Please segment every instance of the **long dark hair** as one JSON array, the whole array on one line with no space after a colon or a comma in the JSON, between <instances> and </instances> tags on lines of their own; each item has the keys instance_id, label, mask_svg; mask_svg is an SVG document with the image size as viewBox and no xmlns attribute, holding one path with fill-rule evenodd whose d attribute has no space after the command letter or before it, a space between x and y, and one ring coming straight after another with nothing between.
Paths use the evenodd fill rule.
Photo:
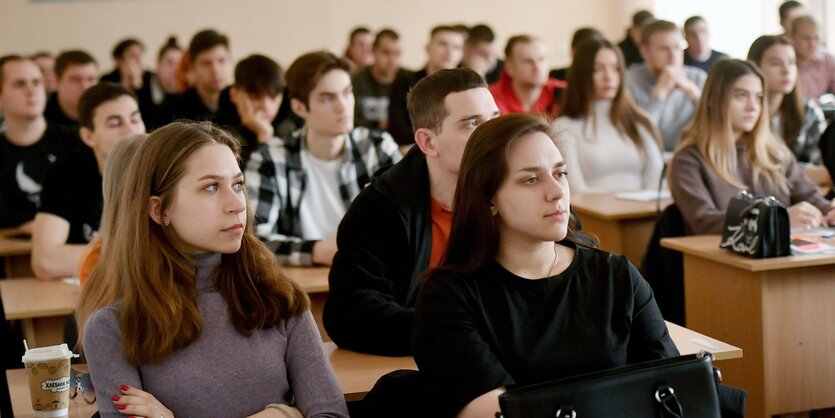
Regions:
<instances>
[{"instance_id":1,"label":"long dark hair","mask_svg":"<svg viewBox=\"0 0 835 418\"><path fill-rule=\"evenodd\" d=\"M789 148L793 148L800 134L802 126L805 110L804 98L801 91L799 76L793 90L789 93L784 95L779 111L781 118L782 132L779 133ZM794 48L792 44L785 36L779 36L765 35L756 39L750 47L747 58L761 68L765 52L772 47L776 45L782 45Z\"/></svg>"},{"instance_id":2,"label":"long dark hair","mask_svg":"<svg viewBox=\"0 0 835 418\"><path fill-rule=\"evenodd\" d=\"M595 100L596 93L593 76L596 57L601 50L610 50L617 56L619 67L620 82L608 116L613 126L621 133L629 137L635 144L639 150L643 148L643 143L638 130L638 125L642 126L651 134L658 145L663 149L658 131L647 115L637 107L625 85L626 80L624 59L620 49L605 39L592 38L582 42L577 48L572 64L567 74L567 86L560 109L562 115L574 118L588 119L592 114L592 104Z\"/></svg>"},{"instance_id":3,"label":"long dark hair","mask_svg":"<svg viewBox=\"0 0 835 418\"><path fill-rule=\"evenodd\" d=\"M498 253L500 236L497 222L491 211L491 201L500 187L508 177L508 154L511 147L517 140L531 133L541 132L555 139L551 126L542 118L527 114L510 114L484 123L475 130L469 139L463 155L454 198L451 231L444 256L438 270L461 272L470 272L478 270L494 260ZM593 241L576 231L576 222L573 216L569 219L567 239L580 245L591 247L597 245Z\"/></svg>"}]
</instances>

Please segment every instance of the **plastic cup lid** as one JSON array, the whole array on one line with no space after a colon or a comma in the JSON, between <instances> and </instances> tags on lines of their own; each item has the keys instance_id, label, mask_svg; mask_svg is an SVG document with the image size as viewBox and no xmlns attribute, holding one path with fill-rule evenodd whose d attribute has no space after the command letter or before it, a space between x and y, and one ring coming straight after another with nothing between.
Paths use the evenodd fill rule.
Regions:
<instances>
[{"instance_id":1,"label":"plastic cup lid","mask_svg":"<svg viewBox=\"0 0 835 418\"><path fill-rule=\"evenodd\" d=\"M26 351L22 359L23 362L28 363L40 361L46 361L61 358L71 358L77 356L68 348L67 344L61 344L50 346L30 349Z\"/></svg>"}]
</instances>

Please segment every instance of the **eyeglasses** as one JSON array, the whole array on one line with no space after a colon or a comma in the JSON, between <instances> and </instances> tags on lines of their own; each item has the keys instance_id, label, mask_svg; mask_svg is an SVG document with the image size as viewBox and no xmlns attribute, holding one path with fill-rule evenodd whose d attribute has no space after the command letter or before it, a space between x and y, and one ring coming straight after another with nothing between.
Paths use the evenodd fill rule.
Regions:
<instances>
[{"instance_id":1,"label":"eyeglasses","mask_svg":"<svg viewBox=\"0 0 835 418\"><path fill-rule=\"evenodd\" d=\"M79 372L74 369L70 369L70 386L69 391L70 395L70 399L75 399L79 391L81 392L82 396L86 403L91 404L95 403L96 397L95 389L92 382L90 374L87 372Z\"/></svg>"}]
</instances>

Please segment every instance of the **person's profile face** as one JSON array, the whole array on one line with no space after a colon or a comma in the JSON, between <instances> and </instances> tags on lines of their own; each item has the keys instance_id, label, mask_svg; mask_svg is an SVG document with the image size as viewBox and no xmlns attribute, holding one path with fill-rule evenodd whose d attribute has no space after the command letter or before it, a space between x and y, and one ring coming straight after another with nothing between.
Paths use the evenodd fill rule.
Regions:
<instances>
[{"instance_id":1,"label":"person's profile face","mask_svg":"<svg viewBox=\"0 0 835 418\"><path fill-rule=\"evenodd\" d=\"M815 58L820 48L820 37L816 25L808 24L801 24L796 31L792 33L792 41L796 51L797 57L803 60L811 60Z\"/></svg>"},{"instance_id":2,"label":"person's profile face","mask_svg":"<svg viewBox=\"0 0 835 418\"><path fill-rule=\"evenodd\" d=\"M56 90L58 95L63 102L71 104L75 108L82 94L89 88L96 84L98 77L98 68L96 64L91 63L79 64L70 65L59 78Z\"/></svg>"},{"instance_id":3,"label":"person's profile face","mask_svg":"<svg viewBox=\"0 0 835 418\"><path fill-rule=\"evenodd\" d=\"M33 61L24 60L7 61L3 66L2 90L0 88L0 108L7 118L12 116L26 118L37 118L43 113L46 103L46 94L43 82L43 76L40 70Z\"/></svg>"},{"instance_id":4,"label":"person's profile face","mask_svg":"<svg viewBox=\"0 0 835 418\"><path fill-rule=\"evenodd\" d=\"M142 65L144 50L142 46L138 44L131 44L129 47L125 48L121 57L117 60L117 64L122 65L129 63L138 66L142 69Z\"/></svg>"},{"instance_id":5,"label":"person's profile face","mask_svg":"<svg viewBox=\"0 0 835 418\"><path fill-rule=\"evenodd\" d=\"M452 69L457 67L460 63L463 57L463 52L464 38L463 34L455 31L445 31L438 31L431 39L426 49L427 50L429 66L439 69Z\"/></svg>"},{"instance_id":6,"label":"person's profile face","mask_svg":"<svg viewBox=\"0 0 835 418\"><path fill-rule=\"evenodd\" d=\"M736 136L752 131L760 117L763 99L763 87L761 79L753 74L747 74L736 80L731 87L730 97L727 109L727 117L730 122L732 130Z\"/></svg>"},{"instance_id":7,"label":"person's profile face","mask_svg":"<svg viewBox=\"0 0 835 418\"><path fill-rule=\"evenodd\" d=\"M563 240L567 235L570 212L570 196L565 161L551 138L542 132L534 132L517 139L510 146L507 157L508 171L507 176L491 201L497 222L500 238L504 243L513 242L523 245Z\"/></svg>"},{"instance_id":8,"label":"person's profile face","mask_svg":"<svg viewBox=\"0 0 835 418\"><path fill-rule=\"evenodd\" d=\"M645 59L648 67L659 72L670 66L681 66L683 61L681 45L682 39L681 35L678 30L671 31L657 32L652 35L648 41L647 45L642 48L646 53Z\"/></svg>"},{"instance_id":9,"label":"person's profile face","mask_svg":"<svg viewBox=\"0 0 835 418\"><path fill-rule=\"evenodd\" d=\"M703 51L709 48L709 34L706 22L702 20L698 20L687 26L685 30L685 39L690 50L701 53Z\"/></svg>"},{"instance_id":10,"label":"person's profile face","mask_svg":"<svg viewBox=\"0 0 835 418\"><path fill-rule=\"evenodd\" d=\"M483 61L492 64L496 62L498 55L494 43L490 42L478 42L474 43L469 43L465 45L465 62L470 63L476 61Z\"/></svg>"},{"instance_id":11,"label":"person's profile face","mask_svg":"<svg viewBox=\"0 0 835 418\"><path fill-rule=\"evenodd\" d=\"M389 76L397 72L400 67L401 49L399 41L390 37L381 37L376 48L373 49L374 64L380 71L382 73Z\"/></svg>"},{"instance_id":12,"label":"person's profile face","mask_svg":"<svg viewBox=\"0 0 835 418\"><path fill-rule=\"evenodd\" d=\"M294 111L305 120L305 124L309 130L316 132L320 135L335 136L350 132L353 128L354 106L355 102L350 75L343 70L335 69L324 74L310 93L307 107L301 106L294 107Z\"/></svg>"},{"instance_id":13,"label":"person's profile face","mask_svg":"<svg viewBox=\"0 0 835 418\"><path fill-rule=\"evenodd\" d=\"M435 133L433 141L441 165L445 171L456 176L459 171L464 149L470 136L477 126L489 120L499 116L499 111L492 96L487 88L477 88L448 94L445 99L444 106L448 113L443 121L439 132Z\"/></svg>"},{"instance_id":14,"label":"person's profile face","mask_svg":"<svg viewBox=\"0 0 835 418\"><path fill-rule=\"evenodd\" d=\"M195 86L204 90L211 92L218 92L227 86L230 82L232 66L229 50L224 45L219 45L200 53L194 58L194 68Z\"/></svg>"},{"instance_id":15,"label":"person's profile face","mask_svg":"<svg viewBox=\"0 0 835 418\"><path fill-rule=\"evenodd\" d=\"M178 89L177 73L183 53L180 49L169 48L162 56L157 63L157 75L164 90L168 93L176 93Z\"/></svg>"},{"instance_id":16,"label":"person's profile face","mask_svg":"<svg viewBox=\"0 0 835 418\"><path fill-rule=\"evenodd\" d=\"M511 56L507 58L506 70L515 83L519 83L527 87L544 86L548 78L548 65L543 45L538 41L521 42L514 45Z\"/></svg>"},{"instance_id":17,"label":"person's profile face","mask_svg":"<svg viewBox=\"0 0 835 418\"><path fill-rule=\"evenodd\" d=\"M93 129L81 128L85 131L81 135L84 142L93 149L97 159L103 163L115 143L131 135L145 133L145 126L136 101L131 96L123 95L112 100L102 103L93 111Z\"/></svg>"},{"instance_id":18,"label":"person's profile face","mask_svg":"<svg viewBox=\"0 0 835 418\"><path fill-rule=\"evenodd\" d=\"M363 68L374 63L374 56L372 52L373 36L371 33L359 33L354 36L348 49L348 58L360 68Z\"/></svg>"},{"instance_id":19,"label":"person's profile face","mask_svg":"<svg viewBox=\"0 0 835 418\"><path fill-rule=\"evenodd\" d=\"M222 143L202 146L188 158L184 174L176 185L170 204L163 212L174 231L183 251L192 254L215 252L227 254L238 252L247 223L244 177L230 148Z\"/></svg>"},{"instance_id":20,"label":"person's profile face","mask_svg":"<svg viewBox=\"0 0 835 418\"><path fill-rule=\"evenodd\" d=\"M791 45L780 44L776 44L766 49L759 64L761 70L765 78L770 93L788 94L794 90L797 82L797 66L795 50Z\"/></svg>"},{"instance_id":21,"label":"person's profile face","mask_svg":"<svg viewBox=\"0 0 835 418\"><path fill-rule=\"evenodd\" d=\"M785 15L781 21L781 26L783 27L785 34L791 35L791 29L792 21L796 18L802 15L807 14L805 8L801 6L791 8L786 11Z\"/></svg>"},{"instance_id":22,"label":"person's profile face","mask_svg":"<svg viewBox=\"0 0 835 418\"><path fill-rule=\"evenodd\" d=\"M47 56L41 56L34 59L35 62L42 72L44 80L43 83L46 89L47 93L55 91L57 83L57 78L55 74L54 69L55 62L54 58Z\"/></svg>"},{"instance_id":23,"label":"person's profile face","mask_svg":"<svg viewBox=\"0 0 835 418\"><path fill-rule=\"evenodd\" d=\"M592 77L594 85L595 95L597 100L613 100L617 95L620 90L621 78L621 65L616 52L608 48L602 48L597 51L594 62Z\"/></svg>"}]
</instances>

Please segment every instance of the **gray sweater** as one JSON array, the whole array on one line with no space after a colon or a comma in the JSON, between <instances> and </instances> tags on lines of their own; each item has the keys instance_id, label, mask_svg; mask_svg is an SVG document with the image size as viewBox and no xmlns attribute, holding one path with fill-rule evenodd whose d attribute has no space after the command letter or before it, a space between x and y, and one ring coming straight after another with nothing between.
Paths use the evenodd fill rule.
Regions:
<instances>
[{"instance_id":1,"label":"gray sweater","mask_svg":"<svg viewBox=\"0 0 835 418\"><path fill-rule=\"evenodd\" d=\"M652 97L651 92L658 78L650 72L644 63L630 66L626 75L628 88L637 105L647 112L660 131L665 151L672 151L678 142L682 130L694 115L697 103L692 100L680 89L674 89L663 100ZM683 70L686 77L702 89L708 75L703 70L694 67L684 66Z\"/></svg>"},{"instance_id":2,"label":"gray sweater","mask_svg":"<svg viewBox=\"0 0 835 418\"><path fill-rule=\"evenodd\" d=\"M711 234L718 234L722 233L727 207L730 199L738 194L739 188L728 183L720 177L700 154L694 145L678 151L672 160L671 165L669 186L675 203L682 213L688 235ZM789 183L789 193L783 193L767 185L761 190L754 190L752 173L744 156L744 145L740 142L737 146L737 177L752 193L760 195L772 195L786 207L803 201L807 201L817 207L824 213L828 212L830 202L821 195L816 187L796 161L793 155L789 154L787 160L783 162L783 171Z\"/></svg>"},{"instance_id":3,"label":"gray sweater","mask_svg":"<svg viewBox=\"0 0 835 418\"><path fill-rule=\"evenodd\" d=\"M118 319L120 303L110 305L95 312L85 325L84 342L85 354L98 395L97 402L102 417L121 417L111 401L111 395L122 395L118 387L123 384L139 388L152 394L177 417L226 418L241 418L261 411L270 403L290 404L300 409L305 417L348 417L343 395L321 347L321 339L311 314L289 318L272 328L254 331L250 338L239 334L231 323L225 300L213 287L211 275L221 260L221 253L196 256L197 270L198 304L204 323L202 336L187 347L177 350L158 365L144 364L134 368L122 355L122 339Z\"/></svg>"}]
</instances>

